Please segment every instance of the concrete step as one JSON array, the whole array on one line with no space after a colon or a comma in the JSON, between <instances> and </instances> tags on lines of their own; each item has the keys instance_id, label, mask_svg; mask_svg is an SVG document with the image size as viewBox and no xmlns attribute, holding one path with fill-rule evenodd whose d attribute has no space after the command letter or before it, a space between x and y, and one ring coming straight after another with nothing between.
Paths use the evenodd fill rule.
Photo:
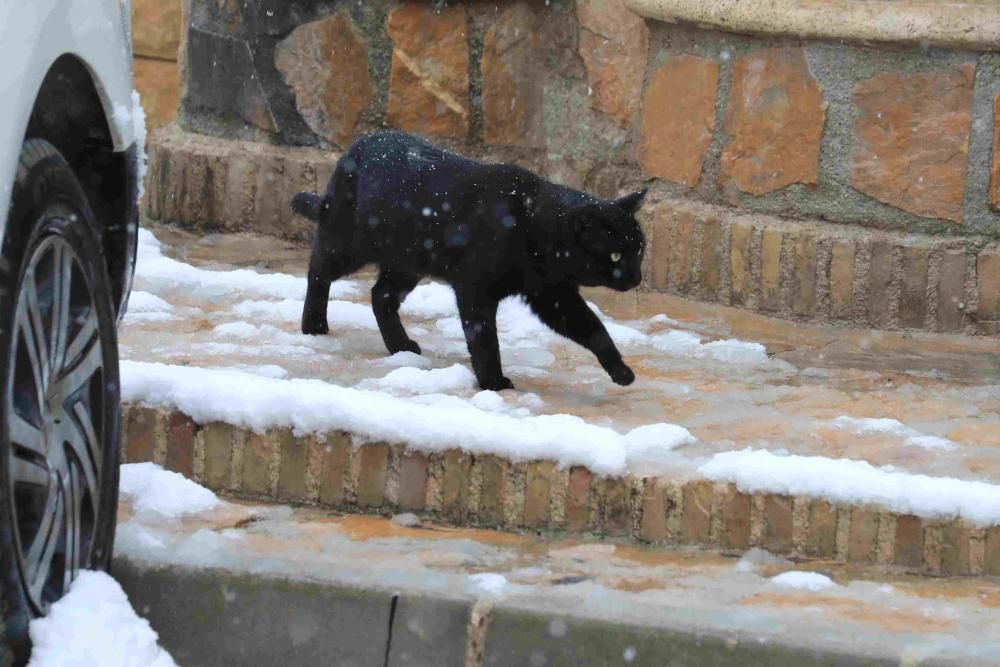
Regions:
<instances>
[{"instance_id":1,"label":"concrete step","mask_svg":"<svg viewBox=\"0 0 1000 667\"><path fill-rule=\"evenodd\" d=\"M114 572L136 608L159 633L162 645L183 665L595 665L779 665L1000 664L1000 582L994 579L932 580L828 562L801 565L759 554L739 560L691 549L639 548L618 542L519 535L404 521L281 507L229 504L179 520L134 513L123 503ZM797 576L799 588L781 582ZM798 574L805 569L828 576Z\"/></svg>"}]
</instances>

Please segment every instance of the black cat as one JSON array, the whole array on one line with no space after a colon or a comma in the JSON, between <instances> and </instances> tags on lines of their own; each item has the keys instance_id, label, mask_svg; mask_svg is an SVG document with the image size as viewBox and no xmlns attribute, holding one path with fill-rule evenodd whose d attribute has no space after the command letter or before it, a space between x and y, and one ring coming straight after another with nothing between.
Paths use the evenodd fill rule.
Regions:
<instances>
[{"instance_id":1,"label":"black cat","mask_svg":"<svg viewBox=\"0 0 1000 667\"><path fill-rule=\"evenodd\" d=\"M444 150L418 137L396 131L382 131L360 137L339 160L324 196L301 192L292 199L293 210L319 223L311 255L302 324L304 334L327 334L327 306L330 283L374 262L381 272L372 290L372 305L383 340L390 353L421 350L403 329L398 313L402 301L425 275L445 280L453 286L476 377L482 389L499 390L514 388L502 372L496 328L497 304L507 296L521 295L541 321L558 333L591 350L616 384L630 385L635 379L601 322L579 294L579 286L606 286L623 292L639 286L645 238L634 216L645 194L645 189L610 202L549 182L523 168L506 164L484 164Z\"/></svg>"}]
</instances>

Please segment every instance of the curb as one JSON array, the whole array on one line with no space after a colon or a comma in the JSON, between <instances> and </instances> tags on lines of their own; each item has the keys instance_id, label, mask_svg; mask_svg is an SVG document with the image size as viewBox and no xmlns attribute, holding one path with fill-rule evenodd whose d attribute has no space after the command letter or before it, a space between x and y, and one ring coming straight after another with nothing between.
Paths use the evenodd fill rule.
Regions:
<instances>
[{"instance_id":1,"label":"curb","mask_svg":"<svg viewBox=\"0 0 1000 667\"><path fill-rule=\"evenodd\" d=\"M805 496L742 493L732 484L697 479L602 477L579 465L562 471L551 461L512 462L493 455L473 455L456 449L431 454L409 450L403 444L373 443L355 446L346 432L297 437L287 428L260 434L225 423L197 424L188 415L136 404L122 406L122 462L155 462L228 496L242 499L318 506L345 511L388 515L402 511L419 513L445 523L512 530L551 531L602 536L653 544L698 546L736 554L756 546L793 559L817 559L892 567L907 572L933 576L1000 575L1000 526L980 528L961 520L930 519L895 513L876 506L837 504Z\"/></svg>"},{"instance_id":2,"label":"curb","mask_svg":"<svg viewBox=\"0 0 1000 667\"><path fill-rule=\"evenodd\" d=\"M747 666L804 665L896 665L900 659L870 646L835 647L819 638L813 648L782 644L696 626L671 614L652 625L584 617L558 609L547 609L544 602L494 603L386 590L363 585L345 586L262 575L236 574L225 570L147 565L117 558L113 570L136 610L148 619L160 637L160 642L180 664L191 665L382 665L562 665L607 664L661 665L666 657L674 664L738 664Z\"/></svg>"}]
</instances>

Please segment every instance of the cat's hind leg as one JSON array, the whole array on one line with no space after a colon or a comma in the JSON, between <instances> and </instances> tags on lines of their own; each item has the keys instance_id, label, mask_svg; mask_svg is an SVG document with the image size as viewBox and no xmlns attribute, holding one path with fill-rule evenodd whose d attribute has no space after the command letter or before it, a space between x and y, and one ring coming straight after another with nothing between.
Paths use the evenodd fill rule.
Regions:
<instances>
[{"instance_id":1,"label":"cat's hind leg","mask_svg":"<svg viewBox=\"0 0 1000 667\"><path fill-rule=\"evenodd\" d=\"M498 302L474 291L457 290L456 294L460 316L472 362L473 369L480 387L485 390L499 391L514 388L513 384L502 372L497 332L496 317Z\"/></svg>"},{"instance_id":2,"label":"cat's hind leg","mask_svg":"<svg viewBox=\"0 0 1000 667\"><path fill-rule=\"evenodd\" d=\"M405 272L382 269L379 277L372 289L372 306L381 335L390 354L405 351L421 354L420 346L408 337L399 316L399 309L408 294L412 291L419 281L419 276Z\"/></svg>"}]
</instances>

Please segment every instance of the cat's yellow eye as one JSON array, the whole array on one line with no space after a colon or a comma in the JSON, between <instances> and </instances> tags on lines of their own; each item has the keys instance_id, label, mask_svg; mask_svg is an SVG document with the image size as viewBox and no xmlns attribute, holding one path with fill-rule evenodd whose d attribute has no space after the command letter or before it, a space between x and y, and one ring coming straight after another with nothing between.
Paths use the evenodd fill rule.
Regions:
<instances>
[{"instance_id":1,"label":"cat's yellow eye","mask_svg":"<svg viewBox=\"0 0 1000 667\"><path fill-rule=\"evenodd\" d=\"M619 262L622 256L620 252L614 252L609 255L611 256L610 257L612 262Z\"/></svg>"}]
</instances>

